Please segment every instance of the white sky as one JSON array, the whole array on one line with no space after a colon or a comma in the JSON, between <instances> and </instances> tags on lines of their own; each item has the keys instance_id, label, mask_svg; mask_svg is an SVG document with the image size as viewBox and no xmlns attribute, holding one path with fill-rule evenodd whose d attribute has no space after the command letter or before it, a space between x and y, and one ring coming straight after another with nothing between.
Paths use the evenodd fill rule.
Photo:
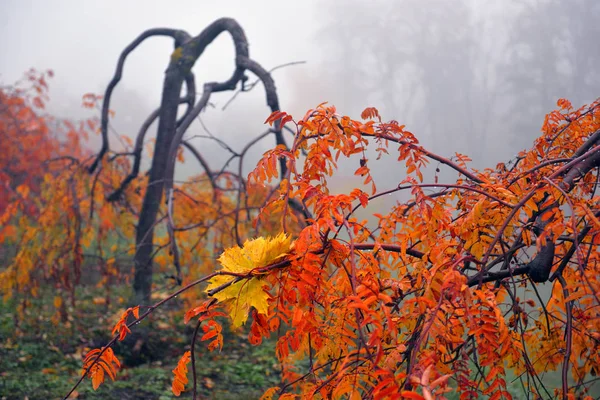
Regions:
<instances>
[{"instance_id":1,"label":"white sky","mask_svg":"<svg viewBox=\"0 0 600 400\"><path fill-rule=\"evenodd\" d=\"M235 18L244 29L250 43L250 55L267 69L290 61L315 59L310 47L314 42L314 29L309 26L314 16L314 1L212 1L190 0L165 1L149 0L114 0L92 1L70 0L0 0L0 82L12 83L31 67L41 69L52 68L56 75L51 84L52 93L78 98L85 92L102 92L113 72L120 51L144 30L156 27L168 27L187 30L193 37L214 20L225 16ZM128 88L142 93L150 100L159 101L163 73L172 49L172 40L165 38L152 38L135 51L126 66L122 82ZM230 38L223 35L208 50L197 65L197 83L228 77L231 72L233 47ZM288 87L289 73L278 73L277 80L279 89Z\"/></svg>"}]
</instances>

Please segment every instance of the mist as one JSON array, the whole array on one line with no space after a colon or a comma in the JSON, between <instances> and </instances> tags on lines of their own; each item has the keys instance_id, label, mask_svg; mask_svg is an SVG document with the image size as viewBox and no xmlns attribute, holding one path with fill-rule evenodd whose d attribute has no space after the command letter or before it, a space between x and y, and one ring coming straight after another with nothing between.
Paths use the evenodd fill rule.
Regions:
<instances>
[{"instance_id":1,"label":"mist","mask_svg":"<svg viewBox=\"0 0 600 400\"><path fill-rule=\"evenodd\" d=\"M600 91L599 52L594 40L599 32L600 3L593 0L509 0L475 1L413 0L383 1L336 0L327 2L230 1L211 3L185 0L174 3L142 0L90 2L63 0L50 2L3 0L0 31L0 83L11 84L28 68L53 69L56 75L51 84L49 113L68 118L96 117L100 113L80 108L82 94L90 92L103 95L122 49L147 28L164 27L184 29L194 36L215 19L226 16L234 18L242 25L250 43L250 55L268 70L288 62L304 62L273 71L282 109L299 118L323 101L335 105L340 113L356 118L365 107L376 106L385 120L396 120L416 135L425 147L448 158L456 152L471 156L475 168L493 167L499 162L509 162L521 150L529 147L540 131L545 114L553 110L559 97L571 100L575 107L593 101ZM116 112L111 124L112 134L134 136L147 115L159 105L163 75L173 48L170 39L152 39L138 48L126 63L124 77L115 91L111 108ZM263 122L269 114L261 87L255 87L251 92L239 94L231 103L231 92L215 96L208 110L201 115L202 122L193 126L187 137L211 134L236 147L267 129ZM197 84L227 78L233 68L233 45L225 35L214 42L194 67ZM214 141L195 137L194 142L216 169L229 155ZM395 157L370 164L382 185L396 185L403 177L385 172L394 167ZM273 143L266 140L255 149L247 163L248 169ZM179 178L201 172L192 160L178 169ZM342 164L342 175L350 177L356 166L352 162ZM90 139L90 148L98 147L99 137ZM147 141L155 135L156 125L150 129Z\"/></svg>"}]
</instances>

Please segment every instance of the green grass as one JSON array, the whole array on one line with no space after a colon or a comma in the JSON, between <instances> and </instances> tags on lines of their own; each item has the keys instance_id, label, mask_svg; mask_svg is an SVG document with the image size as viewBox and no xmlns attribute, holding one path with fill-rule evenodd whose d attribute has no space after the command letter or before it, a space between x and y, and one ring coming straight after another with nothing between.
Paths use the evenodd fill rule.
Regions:
<instances>
[{"instance_id":1,"label":"green grass","mask_svg":"<svg viewBox=\"0 0 600 400\"><path fill-rule=\"evenodd\" d=\"M92 299L103 294L99 290L90 288L79 290L77 296L79 300L76 309L68 309L72 317L67 322L56 325L50 319L54 312L53 293L49 291L33 301L23 319L18 321L17 304L14 300L0 305L0 399L58 399L67 394L81 374L81 358L86 348L100 347L110 339L111 317L124 309L118 305L107 307L93 304ZM177 304L169 306L170 310L157 310L150 321L141 322L140 328L148 329L148 339L143 348L148 354L144 358L132 353L132 346L121 344L115 345L115 352L124 366L113 383L109 377L95 392L88 378L77 388L77 399L175 399L171 391L172 370L176 365L179 358L189 348L192 326L184 326ZM247 343L247 332L229 332L224 322L225 342L222 353L206 351L206 343L197 343L197 366L198 390L203 399L258 399L265 389L278 384L280 379L277 362L274 353L274 338L256 347ZM192 377L190 372L188 390L179 398L191 398ZM118 298L120 294L126 295L127 288L113 288L114 298Z\"/></svg>"}]
</instances>

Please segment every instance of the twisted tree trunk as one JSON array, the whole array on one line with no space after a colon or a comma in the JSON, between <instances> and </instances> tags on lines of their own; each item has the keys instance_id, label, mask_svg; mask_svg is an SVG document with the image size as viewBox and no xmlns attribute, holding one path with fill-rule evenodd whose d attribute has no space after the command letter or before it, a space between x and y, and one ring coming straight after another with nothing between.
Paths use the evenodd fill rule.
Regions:
<instances>
[{"instance_id":1,"label":"twisted tree trunk","mask_svg":"<svg viewBox=\"0 0 600 400\"><path fill-rule=\"evenodd\" d=\"M160 108L150 115L138 135L133 153L134 165L132 170L117 190L108 197L111 202L119 199L127 186L138 174L145 133L154 119L158 117L158 129L147 187L144 197L136 234L136 251L134 261L135 268L133 288L134 288L133 304L149 304L152 287L153 271L154 229L164 191L168 196L173 188L173 180L177 151L183 143L183 136L195 118L206 106L212 93L234 90L239 82L244 82L246 69L255 74L264 84L267 103L272 112L279 110L278 99L274 82L270 75L261 65L249 58L248 44L244 31L234 19L222 18L212 23L197 36L192 37L184 31L161 28L146 31L124 49L119 59L116 72L106 91L102 112L102 148L89 170L93 172L109 150L108 133L108 113L111 94L121 77L125 59L135 48L147 38L155 36L169 36L175 40L175 48L165 74ZM210 43L223 32L228 32L233 40L235 48L235 60L233 75L226 82L210 82L204 84L202 97L196 103L195 82L191 69ZM179 268L178 252L171 224L168 224L174 263L178 273L177 280L181 279ZM276 144L286 145L278 122L274 130ZM177 121L178 107L183 103L187 104L186 114ZM185 81L188 92L184 98L179 97ZM282 177L285 173L285 164L282 160L280 164ZM195 156L200 157L200 152L193 149ZM211 171L207 170L207 175L212 176ZM206 168L206 163L200 162Z\"/></svg>"}]
</instances>

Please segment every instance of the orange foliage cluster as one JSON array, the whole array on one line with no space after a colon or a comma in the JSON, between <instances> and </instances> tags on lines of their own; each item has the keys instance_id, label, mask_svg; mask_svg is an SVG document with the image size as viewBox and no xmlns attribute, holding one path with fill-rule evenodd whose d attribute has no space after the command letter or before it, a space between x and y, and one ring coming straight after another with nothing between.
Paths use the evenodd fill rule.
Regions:
<instances>
[{"instance_id":1,"label":"orange foliage cluster","mask_svg":"<svg viewBox=\"0 0 600 400\"><path fill-rule=\"evenodd\" d=\"M598 187L600 102L575 110L567 100L560 100L559 109L546 116L541 135L530 150L519 153L515 161L482 171L470 169L467 156L457 154L449 160L423 148L413 135L395 121L384 123L375 108L366 109L360 122L338 114L334 107L321 105L295 124L298 130L291 150L280 146L266 153L248 179L258 188L267 186L277 175L277 160L284 158L288 171L261 209L255 223L279 223L279 229L295 237L288 251L278 245L277 239L262 239L223 252L223 269L188 284L177 293L210 279L209 300L186 313L186 323L200 314L198 325L207 320L203 341L220 335L220 324L213 319L224 314L213 310L223 307L236 324L241 309L253 316L248 340L255 345L274 332L279 332L276 352L283 369L282 385L266 391L262 399L314 398L435 399L453 390L465 399L487 396L491 399L512 398L506 378L508 370L520 378L523 389L541 397L586 395L590 383L586 381L600 370L600 252L600 215ZM395 157L406 169L395 188L378 193L367 161L367 149L373 141L381 158L396 147ZM359 188L333 195L328 188L340 157L361 156L360 166L355 172L371 189L371 196ZM375 213L376 222L356 218L355 212L379 196L402 191L410 192L410 199L393 207L389 213ZM424 167L433 160L459 173L455 183L423 183ZM173 392L178 396L185 388L189 352L174 371ZM563 384L558 388L548 388L542 377L547 371L562 370ZM296 200L313 215L303 225L290 204ZM545 281L552 285L550 300L541 300L537 287ZM293 121L289 115L277 111L266 122ZM307 371L298 370L298 360L308 360ZM272 258L265 255L278 247Z\"/></svg>"},{"instance_id":2,"label":"orange foliage cluster","mask_svg":"<svg viewBox=\"0 0 600 400\"><path fill-rule=\"evenodd\" d=\"M179 396L186 386L184 385L188 383L187 373L188 373L187 365L191 359L191 352L187 351L181 358L178 363L177 367L173 371L174 377L172 385L172 391L175 396Z\"/></svg>"},{"instance_id":3,"label":"orange foliage cluster","mask_svg":"<svg viewBox=\"0 0 600 400\"><path fill-rule=\"evenodd\" d=\"M29 285L31 272L40 266L40 252L34 247L22 246L19 252L18 245L22 243L44 240L34 225L52 224L56 223L56 219L48 213L47 202L51 196L58 196L58 186L64 192L58 199L65 207L69 206L65 196L72 189L67 182L56 181L64 172L64 166L86 155L79 144L79 140L87 135L86 129L94 123L76 125L69 121L56 119L44 113L48 87L46 79L53 76L52 70L42 74L31 69L19 85L0 89L0 139L3 144L3 155L0 160L0 244L17 247L17 254L11 265L0 273L1 288L5 297L10 296L13 289L18 287L23 290L27 287L35 293L37 285ZM52 274L56 272L52 261L46 265L45 274ZM74 252L74 263L80 262L78 252ZM56 253L54 260L63 256Z\"/></svg>"},{"instance_id":4,"label":"orange foliage cluster","mask_svg":"<svg viewBox=\"0 0 600 400\"><path fill-rule=\"evenodd\" d=\"M101 349L95 349L88 352L83 361L83 366L84 374L92 380L92 384L94 389L98 388L100 384L104 382L105 375L107 375L114 381L116 373L120 367L120 363L114 354L113 350L109 347L105 347Z\"/></svg>"},{"instance_id":5,"label":"orange foliage cluster","mask_svg":"<svg viewBox=\"0 0 600 400\"><path fill-rule=\"evenodd\" d=\"M0 159L0 179L2 183L0 190L0 213L4 214L10 202L17 198L26 198L30 192L37 194L41 191L42 179L47 168L49 160L63 156L78 157L80 153L78 142L80 137L85 131L83 126L77 127L69 121L60 121L43 114L47 99L47 79L53 76L52 70L41 74L31 69L26 75L23 83L17 87L0 87L0 139L3 144L3 155ZM35 214L36 205L31 202L27 204L26 214ZM68 140L62 140L58 137L65 134L65 128Z\"/></svg>"},{"instance_id":6,"label":"orange foliage cluster","mask_svg":"<svg viewBox=\"0 0 600 400\"><path fill-rule=\"evenodd\" d=\"M507 365L516 375L528 375L527 389L544 396L538 374L560 367L566 351L573 379L579 382L600 368L598 333L600 318L598 310L599 274L597 246L600 242L598 217L597 168L574 177L567 169L598 154L598 143L586 144L600 130L600 108L598 102L574 111L565 99L558 102L560 109L548 115L541 135L530 151L520 153L516 163L509 170L504 164L481 172L466 169L466 157L457 155L455 164L422 148L411 134L395 122L382 123L376 110L367 108L362 117L379 121L358 122L338 115L333 107L319 107L297 123L300 128L291 151L276 149L267 153L251 177L261 182L273 175L271 159L275 155L286 158L290 173L280 190L282 196L264 208L289 198L302 199L314 212L315 218L299 235L289 267L272 275L272 292L277 293L268 316L292 325L277 345L287 382L303 382L296 388L305 395L342 396L368 395L377 398L407 397L403 389L419 390L423 397L441 396L447 389L447 376L455 376L454 387L466 398L484 393L492 398L510 397L504 377ZM412 200L396 206L388 215L379 215L375 230L353 216L355 209L366 206L357 189L349 194L331 195L326 185L340 155L364 154L369 139L375 141L379 153L386 153L391 142L398 145L398 160L406 164L406 175L395 190L411 190ZM565 280L554 279L554 295L547 304L519 298L531 292L532 282L517 275L501 284L491 283L496 265L505 270L513 267L512 260L527 260L534 234L538 251L550 240L557 241L553 272ZM425 185L421 169L431 159L458 170L459 178L451 185ZM295 372L294 361L309 356L312 379ZM573 236L578 245L576 262L565 257L572 247ZM366 162L354 174L367 177L365 183L371 182ZM480 372L472 371L467 362L475 355ZM300 149L308 154L299 171ZM539 232L534 225L538 215L543 225ZM426 193L423 189L436 186L438 192ZM559 339L568 331L568 344ZM562 291L572 294L566 299L561 296ZM585 228L587 235L576 237Z\"/></svg>"},{"instance_id":7,"label":"orange foliage cluster","mask_svg":"<svg viewBox=\"0 0 600 400\"><path fill-rule=\"evenodd\" d=\"M338 115L333 107L318 107L298 122L299 130L291 150L278 148L268 152L250 177L261 184L275 176L273 158L286 157L289 174L280 185L279 194L264 209L265 214L291 198L302 200L315 217L299 234L285 270L279 267L263 280L271 282L268 292L275 294L263 324L290 326L278 343L277 354L284 367L284 381L290 383L278 392L290 389L308 397L434 398L456 389L464 399L484 394L494 398L511 397L505 379L507 367L523 379L525 389L544 397L549 394L539 376L563 366L563 389L569 389L567 371L580 387L600 368L600 314L598 310L600 227L597 188L598 166L584 164L598 154L599 102L576 110L565 100L560 100L560 109L549 114L533 149L521 153L510 169L502 164L482 172L467 169L467 158L457 154L454 162L423 149L413 135L395 122L382 123L376 110L367 109L362 117L379 121L358 122ZM327 184L341 155L364 154L369 140L376 142L378 152L386 154L391 143L398 145L398 161L406 163L406 175L394 191L410 190L412 198L379 218L375 228L353 216L355 209L368 206L365 194L357 188L348 194L330 195ZM523 266L533 258L532 244L541 252L548 240L557 245L548 267L554 293L548 302L522 298L536 295L534 275ZM424 185L421 169L431 159L449 166L459 173L457 181L449 185ZM377 196L365 161L356 172L372 185L373 199ZM308 374L296 372L296 361L307 358L312 362ZM300 164L300 149L308 154ZM426 193L431 186L439 191ZM267 121L283 117L279 113Z\"/></svg>"},{"instance_id":8,"label":"orange foliage cluster","mask_svg":"<svg viewBox=\"0 0 600 400\"><path fill-rule=\"evenodd\" d=\"M129 308L123 313L114 327L112 333L114 336L117 332L120 341L124 340L128 333L132 333L127 324L127 318L131 317L136 319L139 318L139 306Z\"/></svg>"},{"instance_id":9,"label":"orange foliage cluster","mask_svg":"<svg viewBox=\"0 0 600 400\"><path fill-rule=\"evenodd\" d=\"M47 86L45 73L38 77L31 71L29 77L37 96L28 104L22 96L22 91L5 88L0 89L0 138L3 144L4 154L0 161L0 178L2 182L2 189L0 193L0 212L4 211L12 197L16 194L15 190L19 187L23 197L27 195L27 191L32 189L39 190L39 182L33 181L41 176L42 162L54 156L58 146L55 140L51 139L44 119L36 114L34 108L43 109L45 98L42 93ZM48 71L48 76L52 76L52 72Z\"/></svg>"},{"instance_id":10,"label":"orange foliage cluster","mask_svg":"<svg viewBox=\"0 0 600 400\"><path fill-rule=\"evenodd\" d=\"M110 282L117 274L114 257L105 254L107 237L114 235L115 221L120 220L120 231L126 234L133 234L131 214L118 217L123 208L108 204L104 198L105 194L122 176L123 163L107 166L102 176L94 177L87 173L85 167L92 153L83 146L89 132L96 131L96 121L92 119L76 122L52 117L43 110L48 97L47 78L52 77L52 72L42 73L31 70L26 75L24 82L0 89L0 134L6 157L0 157L0 243L3 251L14 253L9 262L0 272L0 291L5 299L15 295L22 295L22 310L29 305L29 297L37 294L42 284L50 285L57 289L55 322L67 320L66 307L61 296L69 295L73 305L75 288L81 278L85 251L97 251L103 283Z\"/></svg>"}]
</instances>

